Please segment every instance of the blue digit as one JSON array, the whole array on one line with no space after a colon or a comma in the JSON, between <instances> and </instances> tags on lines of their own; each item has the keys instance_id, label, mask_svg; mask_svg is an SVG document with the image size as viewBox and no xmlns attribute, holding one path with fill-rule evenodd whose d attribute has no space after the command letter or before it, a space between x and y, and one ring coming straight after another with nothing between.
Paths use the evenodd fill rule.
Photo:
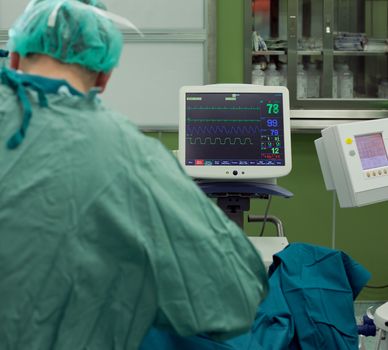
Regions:
<instances>
[{"instance_id":1,"label":"blue digit","mask_svg":"<svg viewBox=\"0 0 388 350\"><path fill-rule=\"evenodd\" d=\"M270 127L277 127L278 125L278 121L275 119L268 119L267 122L267 126Z\"/></svg>"}]
</instances>

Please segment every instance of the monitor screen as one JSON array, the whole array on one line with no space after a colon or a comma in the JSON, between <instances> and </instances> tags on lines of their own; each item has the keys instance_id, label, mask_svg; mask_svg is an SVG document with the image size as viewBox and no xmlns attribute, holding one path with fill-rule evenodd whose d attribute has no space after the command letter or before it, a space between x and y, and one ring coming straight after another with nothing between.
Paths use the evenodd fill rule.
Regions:
<instances>
[{"instance_id":1,"label":"monitor screen","mask_svg":"<svg viewBox=\"0 0 388 350\"><path fill-rule=\"evenodd\" d=\"M364 170L381 167L388 166L388 161L387 154L382 135L380 132L372 134L356 136L355 139L358 151L361 161L362 169Z\"/></svg>"},{"instance_id":2,"label":"monitor screen","mask_svg":"<svg viewBox=\"0 0 388 350\"><path fill-rule=\"evenodd\" d=\"M185 98L186 135L185 164L191 166L285 166L283 108L283 94L278 92L234 92L219 92L211 93L207 92L193 93L187 92Z\"/></svg>"}]
</instances>

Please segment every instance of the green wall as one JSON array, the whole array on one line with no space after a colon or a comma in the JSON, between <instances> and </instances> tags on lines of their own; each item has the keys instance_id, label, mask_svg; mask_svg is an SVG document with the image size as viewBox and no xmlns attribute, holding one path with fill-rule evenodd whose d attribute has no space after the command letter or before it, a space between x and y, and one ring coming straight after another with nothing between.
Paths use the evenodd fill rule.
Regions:
<instances>
[{"instance_id":1,"label":"green wall","mask_svg":"<svg viewBox=\"0 0 388 350\"><path fill-rule=\"evenodd\" d=\"M217 83L239 83L243 82L244 64L244 59L243 54L244 50L243 35L244 22L243 13L243 1L239 0L217 0Z\"/></svg>"},{"instance_id":2,"label":"green wall","mask_svg":"<svg viewBox=\"0 0 388 350\"><path fill-rule=\"evenodd\" d=\"M290 199L274 198L272 202L269 214L275 215L283 221L286 236L290 242L306 242L331 247L332 237L332 215L333 199L332 194L326 191L324 185L314 145L314 141L320 134L292 134L292 146L293 168L291 174L278 180L278 184L294 193L294 197ZM388 202L361 208L341 209L336 204L336 248L343 250L367 268L372 274L372 278L369 284L375 285L388 284ZM243 0L218 0L217 27L218 42L217 51L217 82L222 83L243 82ZM359 299L368 300L388 300L388 289L377 290L371 289L364 289ZM155 133L151 135L158 138L170 149L178 149L177 133ZM251 214L264 214L266 201L254 201L251 210ZM260 229L259 224L246 224L246 230L249 235L257 235ZM274 234L269 225L269 234Z\"/></svg>"}]
</instances>

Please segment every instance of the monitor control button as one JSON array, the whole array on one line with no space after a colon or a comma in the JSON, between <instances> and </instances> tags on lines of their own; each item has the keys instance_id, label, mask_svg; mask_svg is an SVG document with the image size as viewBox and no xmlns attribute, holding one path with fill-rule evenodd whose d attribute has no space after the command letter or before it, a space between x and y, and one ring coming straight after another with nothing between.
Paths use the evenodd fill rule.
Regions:
<instances>
[{"instance_id":1,"label":"monitor control button","mask_svg":"<svg viewBox=\"0 0 388 350\"><path fill-rule=\"evenodd\" d=\"M234 176L237 176L238 175L238 171L236 170L234 170L233 173Z\"/></svg>"}]
</instances>

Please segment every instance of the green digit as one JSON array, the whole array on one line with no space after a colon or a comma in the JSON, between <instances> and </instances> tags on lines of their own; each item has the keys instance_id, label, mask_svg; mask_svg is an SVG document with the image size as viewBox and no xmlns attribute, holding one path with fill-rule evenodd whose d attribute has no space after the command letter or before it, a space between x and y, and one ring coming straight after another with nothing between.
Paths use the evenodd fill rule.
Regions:
<instances>
[{"instance_id":1,"label":"green digit","mask_svg":"<svg viewBox=\"0 0 388 350\"><path fill-rule=\"evenodd\" d=\"M273 104L267 104L268 109L268 113L271 114L272 114L272 112Z\"/></svg>"},{"instance_id":2,"label":"green digit","mask_svg":"<svg viewBox=\"0 0 388 350\"><path fill-rule=\"evenodd\" d=\"M280 113L279 112L279 104L274 104L273 107L273 112L276 114Z\"/></svg>"}]
</instances>

